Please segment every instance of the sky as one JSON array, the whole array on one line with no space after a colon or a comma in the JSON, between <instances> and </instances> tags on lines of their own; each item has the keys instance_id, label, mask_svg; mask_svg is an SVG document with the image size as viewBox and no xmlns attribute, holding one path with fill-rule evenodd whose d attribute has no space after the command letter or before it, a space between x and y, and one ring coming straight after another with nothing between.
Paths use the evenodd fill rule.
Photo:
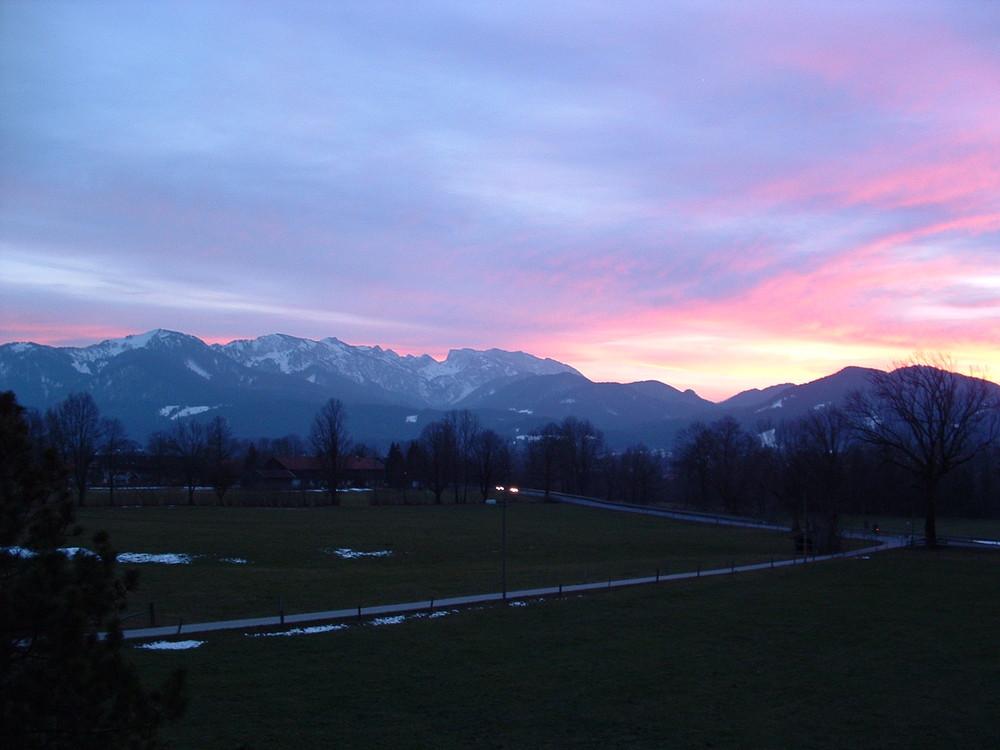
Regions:
<instances>
[{"instance_id":1,"label":"sky","mask_svg":"<svg viewBox=\"0 0 1000 750\"><path fill-rule=\"evenodd\" d=\"M393 2L0 0L0 339L76 347L157 328L186 332L211 343L278 333L443 357L453 348L520 350L565 362L598 381L658 380L718 401L747 388L813 380L852 365L888 368L921 352L941 352L997 381L1000 370L1000 3L982 0L818 2L573 0Z\"/></svg>"}]
</instances>

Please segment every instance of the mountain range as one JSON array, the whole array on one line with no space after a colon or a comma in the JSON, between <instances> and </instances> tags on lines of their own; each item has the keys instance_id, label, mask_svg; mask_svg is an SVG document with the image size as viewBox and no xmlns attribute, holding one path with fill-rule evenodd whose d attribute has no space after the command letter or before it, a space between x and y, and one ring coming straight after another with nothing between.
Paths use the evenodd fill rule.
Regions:
<instances>
[{"instance_id":1,"label":"mountain range","mask_svg":"<svg viewBox=\"0 0 1000 750\"><path fill-rule=\"evenodd\" d=\"M384 448L389 441L414 439L425 425L451 409L472 409L485 425L510 438L568 416L587 419L604 432L610 445L622 447L638 441L654 447L669 447L677 431L694 420L710 421L728 414L756 427L800 416L821 405L840 402L849 391L864 387L873 370L852 367L804 385L785 384L744 392L718 404L654 380L625 384L592 382L569 365L517 351L456 349L440 362L429 356L401 355L381 347L353 346L331 337L317 341L280 334L210 345L191 335L160 329L84 347L53 347L29 342L0 345L0 390L13 390L22 405L45 410L74 392L89 391L105 416L120 418L133 438L141 441L155 430L168 428L173 420L220 415L228 419L236 435L243 437L306 435L313 416L326 400L338 397L346 406L352 438Z\"/></svg>"}]
</instances>

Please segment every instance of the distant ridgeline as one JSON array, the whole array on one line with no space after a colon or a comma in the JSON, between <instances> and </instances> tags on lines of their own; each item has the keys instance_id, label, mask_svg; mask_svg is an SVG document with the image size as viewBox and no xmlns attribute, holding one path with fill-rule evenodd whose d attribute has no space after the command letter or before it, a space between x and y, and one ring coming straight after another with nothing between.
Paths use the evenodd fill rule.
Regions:
<instances>
[{"instance_id":1,"label":"distant ridgeline","mask_svg":"<svg viewBox=\"0 0 1000 750\"><path fill-rule=\"evenodd\" d=\"M339 398L347 407L349 431L356 440L380 446L416 438L425 425L452 409L472 409L484 425L509 438L522 437L545 424L572 416L589 421L603 432L610 446L641 442L654 447L669 447L677 431L693 421L711 421L729 413L745 424L776 422L804 414L822 405L839 403L849 391L865 387L870 370L851 368L802 386L786 384L745 392L719 404L653 380L628 384L592 382L568 365L517 351L453 349L441 363L428 356L402 356L379 347L351 346L333 338L316 341L278 334L213 346L184 333L156 330L80 348L14 343L0 346L0 390L13 390L22 405L45 410L75 392L90 392L104 415L119 418L137 441L180 420L225 416L237 437L305 435L316 410L329 398Z\"/></svg>"}]
</instances>

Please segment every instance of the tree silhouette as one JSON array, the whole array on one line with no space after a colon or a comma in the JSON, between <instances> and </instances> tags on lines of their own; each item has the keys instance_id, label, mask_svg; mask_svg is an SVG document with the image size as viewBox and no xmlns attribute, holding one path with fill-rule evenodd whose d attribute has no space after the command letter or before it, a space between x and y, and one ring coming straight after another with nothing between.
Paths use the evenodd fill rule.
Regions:
<instances>
[{"instance_id":1,"label":"tree silhouette","mask_svg":"<svg viewBox=\"0 0 1000 750\"><path fill-rule=\"evenodd\" d=\"M195 490L203 477L206 460L206 430L204 424L199 421L185 421L178 419L168 434L169 440L169 452L179 460L179 466L188 494L188 505L194 505Z\"/></svg>"},{"instance_id":2,"label":"tree silhouette","mask_svg":"<svg viewBox=\"0 0 1000 750\"><path fill-rule=\"evenodd\" d=\"M84 506L89 483L89 473L99 449L103 427L99 409L89 393L82 392L71 394L53 409L48 412L47 419L52 440L60 452L62 459L69 468L79 506Z\"/></svg>"},{"instance_id":3,"label":"tree silhouette","mask_svg":"<svg viewBox=\"0 0 1000 750\"><path fill-rule=\"evenodd\" d=\"M442 503L442 493L449 483L455 479L454 472L456 461L456 439L453 424L445 420L430 422L421 432L419 441L424 458L424 482L434 492L436 504Z\"/></svg>"},{"instance_id":4,"label":"tree silhouette","mask_svg":"<svg viewBox=\"0 0 1000 750\"><path fill-rule=\"evenodd\" d=\"M205 437L205 453L208 478L220 505L224 504L224 498L229 489L238 481L238 475L237 466L234 460L236 452L236 444L231 427L224 417L216 416L207 425Z\"/></svg>"},{"instance_id":5,"label":"tree silhouette","mask_svg":"<svg viewBox=\"0 0 1000 750\"><path fill-rule=\"evenodd\" d=\"M120 454L124 451L134 447L134 443L128 437L127 432L122 422L118 418L102 419L102 428L103 442L101 448L104 459L104 468L107 475L108 497L108 505L115 506L115 491Z\"/></svg>"},{"instance_id":6,"label":"tree silhouette","mask_svg":"<svg viewBox=\"0 0 1000 750\"><path fill-rule=\"evenodd\" d=\"M118 617L135 576L115 577L115 556L106 533L98 533L93 539L94 551L73 551L65 547L75 530L73 506L66 487L66 474L54 449L38 450L30 439L23 412L11 392L0 393L0 748L158 748L156 733L163 722L178 717L184 706L183 673L177 671L159 691L145 691L134 668L124 659Z\"/></svg>"},{"instance_id":7,"label":"tree silhouette","mask_svg":"<svg viewBox=\"0 0 1000 750\"><path fill-rule=\"evenodd\" d=\"M341 401L335 398L327 401L314 418L310 431L310 441L315 455L320 461L332 504L338 504L337 491L344 472L344 466L350 450L348 433L346 427L346 409Z\"/></svg>"},{"instance_id":8,"label":"tree silhouette","mask_svg":"<svg viewBox=\"0 0 1000 750\"><path fill-rule=\"evenodd\" d=\"M955 372L954 362L943 354L917 356L896 366L892 372L874 372L869 389L849 394L846 410L852 427L862 440L884 450L889 460L909 473L920 491L925 512L925 536L927 547L934 548L937 544L936 522L938 490L943 477L996 445L1000 432L1000 388L980 377L961 375Z\"/></svg>"}]
</instances>

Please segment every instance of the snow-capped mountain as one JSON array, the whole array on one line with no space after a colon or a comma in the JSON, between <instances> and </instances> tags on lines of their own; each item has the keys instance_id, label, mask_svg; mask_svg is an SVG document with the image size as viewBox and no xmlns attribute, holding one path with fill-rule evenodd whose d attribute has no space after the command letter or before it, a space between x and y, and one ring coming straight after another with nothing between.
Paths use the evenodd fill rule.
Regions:
<instances>
[{"instance_id":1,"label":"snow-capped mountain","mask_svg":"<svg viewBox=\"0 0 1000 750\"><path fill-rule=\"evenodd\" d=\"M445 410L492 381L512 382L519 379L559 373L581 376L573 367L520 352L453 350L442 363L429 356L402 356L379 347L352 346L333 338L316 341L278 334L210 346L194 336L160 329L84 347L53 347L30 343L0 345L0 389L13 390L22 404L45 410L74 392L90 391L104 413L122 418L132 431L144 434L185 416L226 416L241 435L304 433L312 416L325 400L335 397L350 405L364 405L378 424L405 420L411 431L423 426L415 416L423 409Z\"/></svg>"},{"instance_id":2,"label":"snow-capped mountain","mask_svg":"<svg viewBox=\"0 0 1000 750\"><path fill-rule=\"evenodd\" d=\"M121 418L132 437L141 441L155 430L167 428L177 420L225 417L239 437L306 435L317 411L328 398L338 398L347 406L349 430L355 440L384 447L391 441L417 438L424 426L452 408L473 410L485 425L510 438L569 416L591 421L614 447L641 441L652 447L670 448L677 433L693 421L711 422L729 414L754 429L795 419L818 409L841 404L849 391L865 389L875 371L854 366L803 385L784 384L743 392L719 404L659 382L594 383L568 365L517 351L453 349L442 362L427 356L403 356L381 347L353 346L331 337L318 341L277 334L211 346L193 336L163 329L78 348L22 343L0 344L0 390L13 390L20 404L44 410L76 392L90 392L105 416Z\"/></svg>"},{"instance_id":3,"label":"snow-capped mountain","mask_svg":"<svg viewBox=\"0 0 1000 750\"><path fill-rule=\"evenodd\" d=\"M364 386L376 386L406 402L434 408L448 408L485 384L498 378L516 378L528 375L544 375L568 372L579 375L576 369L550 359L541 359L522 352L509 352L496 349L481 351L469 349L451 350L442 363L428 356L400 356L396 352L379 347L351 346L335 338L316 341L278 334L250 340L239 340L213 347L249 369L295 376L320 385L327 384L331 373Z\"/></svg>"}]
</instances>

